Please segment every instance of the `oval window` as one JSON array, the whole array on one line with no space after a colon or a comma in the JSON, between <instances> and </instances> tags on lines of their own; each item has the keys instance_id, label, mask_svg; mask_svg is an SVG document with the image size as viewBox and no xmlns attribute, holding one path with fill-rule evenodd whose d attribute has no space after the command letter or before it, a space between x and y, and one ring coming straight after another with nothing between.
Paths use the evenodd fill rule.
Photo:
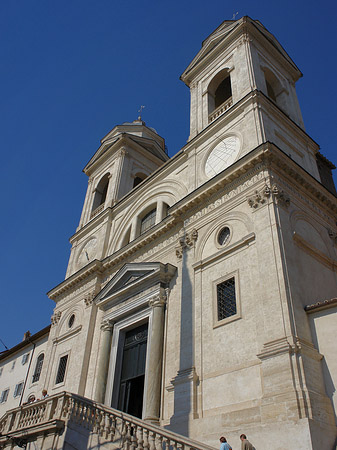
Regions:
<instances>
[{"instance_id":1,"label":"oval window","mask_svg":"<svg viewBox=\"0 0 337 450\"><path fill-rule=\"evenodd\" d=\"M68 324L68 325L70 329L73 325L75 320L75 316L73 313L69 319Z\"/></svg>"},{"instance_id":2,"label":"oval window","mask_svg":"<svg viewBox=\"0 0 337 450\"><path fill-rule=\"evenodd\" d=\"M218 236L218 243L221 245L225 245L227 241L228 242L230 235L230 229L228 227L224 227L220 232Z\"/></svg>"}]
</instances>

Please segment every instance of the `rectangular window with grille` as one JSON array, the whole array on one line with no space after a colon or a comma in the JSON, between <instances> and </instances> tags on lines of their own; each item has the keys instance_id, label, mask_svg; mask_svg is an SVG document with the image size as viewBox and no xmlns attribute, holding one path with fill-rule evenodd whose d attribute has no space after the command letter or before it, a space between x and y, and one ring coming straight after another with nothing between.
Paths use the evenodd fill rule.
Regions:
<instances>
[{"instance_id":1,"label":"rectangular window with grille","mask_svg":"<svg viewBox=\"0 0 337 450\"><path fill-rule=\"evenodd\" d=\"M237 314L236 294L235 289L235 276L224 281L216 286L217 294L217 316L218 322L229 317Z\"/></svg>"},{"instance_id":2,"label":"rectangular window with grille","mask_svg":"<svg viewBox=\"0 0 337 450\"><path fill-rule=\"evenodd\" d=\"M56 380L56 384L62 383L64 381L66 370L67 365L68 355L65 355L60 358L60 360L57 375Z\"/></svg>"},{"instance_id":3,"label":"rectangular window with grille","mask_svg":"<svg viewBox=\"0 0 337 450\"><path fill-rule=\"evenodd\" d=\"M14 393L14 397L20 396L22 392L23 386L24 383L22 382L20 383L18 383L15 387Z\"/></svg>"},{"instance_id":4,"label":"rectangular window with grille","mask_svg":"<svg viewBox=\"0 0 337 450\"><path fill-rule=\"evenodd\" d=\"M0 403L2 403L6 402L8 397L9 391L9 389L4 389L6 390L2 391L0 399Z\"/></svg>"},{"instance_id":5,"label":"rectangular window with grille","mask_svg":"<svg viewBox=\"0 0 337 450\"><path fill-rule=\"evenodd\" d=\"M28 362L29 358L29 353L25 354L22 356L22 365L24 365Z\"/></svg>"}]
</instances>

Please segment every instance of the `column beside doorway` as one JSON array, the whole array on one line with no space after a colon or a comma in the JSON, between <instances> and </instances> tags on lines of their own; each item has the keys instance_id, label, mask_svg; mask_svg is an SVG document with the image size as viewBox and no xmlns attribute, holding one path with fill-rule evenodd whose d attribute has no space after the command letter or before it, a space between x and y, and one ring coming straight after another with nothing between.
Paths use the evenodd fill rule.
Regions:
<instances>
[{"instance_id":1,"label":"column beside doorway","mask_svg":"<svg viewBox=\"0 0 337 450\"><path fill-rule=\"evenodd\" d=\"M147 370L147 385L145 406L145 410L143 416L145 420L157 424L159 423L160 411L161 380L162 374L163 347L164 333L164 309L166 302L166 295L162 293L152 297L149 301L149 305L152 309L151 345L148 357Z\"/></svg>"},{"instance_id":2,"label":"column beside doorway","mask_svg":"<svg viewBox=\"0 0 337 450\"><path fill-rule=\"evenodd\" d=\"M106 377L108 369L112 336L113 325L110 321L106 320L101 323L101 340L99 349L98 362L98 368L96 378L96 384L94 400L99 403L103 403L104 401L106 386Z\"/></svg>"}]
</instances>

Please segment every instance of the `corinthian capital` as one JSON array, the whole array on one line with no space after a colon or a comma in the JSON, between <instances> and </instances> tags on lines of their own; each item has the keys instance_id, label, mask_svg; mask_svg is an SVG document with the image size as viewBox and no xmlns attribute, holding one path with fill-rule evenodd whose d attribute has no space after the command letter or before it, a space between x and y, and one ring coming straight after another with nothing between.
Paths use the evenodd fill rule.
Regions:
<instances>
[{"instance_id":1,"label":"corinthian capital","mask_svg":"<svg viewBox=\"0 0 337 450\"><path fill-rule=\"evenodd\" d=\"M103 332L108 331L112 331L113 327L113 323L106 319L102 321L100 327Z\"/></svg>"},{"instance_id":2,"label":"corinthian capital","mask_svg":"<svg viewBox=\"0 0 337 450\"><path fill-rule=\"evenodd\" d=\"M163 307L166 303L167 297L165 292L161 292L151 297L148 302L150 307Z\"/></svg>"}]
</instances>

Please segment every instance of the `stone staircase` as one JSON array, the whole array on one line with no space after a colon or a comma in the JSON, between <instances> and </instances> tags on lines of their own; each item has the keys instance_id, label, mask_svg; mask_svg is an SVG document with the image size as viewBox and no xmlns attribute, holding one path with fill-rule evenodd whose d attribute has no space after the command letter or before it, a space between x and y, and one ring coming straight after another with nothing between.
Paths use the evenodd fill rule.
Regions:
<instances>
[{"instance_id":1,"label":"stone staircase","mask_svg":"<svg viewBox=\"0 0 337 450\"><path fill-rule=\"evenodd\" d=\"M116 410L71 393L63 392L34 403L9 410L0 420L0 450L18 448L49 450L87 449L156 450L214 450L213 448L167 430Z\"/></svg>"}]
</instances>

